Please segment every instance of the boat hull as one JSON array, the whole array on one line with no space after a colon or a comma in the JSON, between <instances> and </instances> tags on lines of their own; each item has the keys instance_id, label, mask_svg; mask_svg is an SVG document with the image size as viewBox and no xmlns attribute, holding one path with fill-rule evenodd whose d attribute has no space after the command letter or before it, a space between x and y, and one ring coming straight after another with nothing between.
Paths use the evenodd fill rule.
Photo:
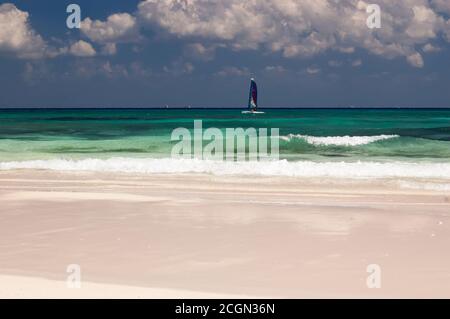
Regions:
<instances>
[{"instance_id":1,"label":"boat hull","mask_svg":"<svg viewBox=\"0 0 450 319\"><path fill-rule=\"evenodd\" d=\"M265 112L257 111L242 111L242 114L265 114Z\"/></svg>"}]
</instances>

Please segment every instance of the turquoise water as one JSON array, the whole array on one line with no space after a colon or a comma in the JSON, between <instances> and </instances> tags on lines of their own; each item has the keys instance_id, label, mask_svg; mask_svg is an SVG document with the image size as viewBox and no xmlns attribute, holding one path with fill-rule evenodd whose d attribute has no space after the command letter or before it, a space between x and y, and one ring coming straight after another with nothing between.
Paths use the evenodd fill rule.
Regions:
<instances>
[{"instance_id":1,"label":"turquoise water","mask_svg":"<svg viewBox=\"0 0 450 319\"><path fill-rule=\"evenodd\" d=\"M142 109L107 109L51 110L38 109L34 110L0 110L0 162L58 159L105 159L117 157L126 158L168 158L174 143L170 141L172 130L179 127L184 127L193 130L193 119L202 119L204 128L215 127L222 129L239 127L272 128L280 128L280 158L290 161L310 160L315 161L377 161L436 162L445 163L450 162L450 110L426 110L322 109L270 109L263 115L243 115L240 110L209 110L187 109L180 110Z\"/></svg>"}]
</instances>

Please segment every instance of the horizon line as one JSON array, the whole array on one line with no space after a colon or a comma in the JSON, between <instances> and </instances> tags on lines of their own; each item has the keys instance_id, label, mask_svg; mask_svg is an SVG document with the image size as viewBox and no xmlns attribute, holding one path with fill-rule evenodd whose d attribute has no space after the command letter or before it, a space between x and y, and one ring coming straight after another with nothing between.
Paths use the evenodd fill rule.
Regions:
<instances>
[{"instance_id":1,"label":"horizon line","mask_svg":"<svg viewBox=\"0 0 450 319\"><path fill-rule=\"evenodd\" d=\"M29 110L33 109L38 110L63 110L86 109L120 109L124 110L128 109L133 110L144 109L167 110L235 110L248 109L245 107L196 107L176 106L170 107L162 106L128 107L102 106L92 107L88 106L62 107L51 107L29 106L21 106L17 107L0 107L0 110ZM355 109L429 109L427 110L440 109L450 109L450 106L435 106L431 107L421 106L350 106L323 106L313 107L315 106L307 107L277 107L269 106L267 107L258 107L259 109L274 110L281 109L285 110L294 109L334 109L346 109L350 110Z\"/></svg>"}]
</instances>

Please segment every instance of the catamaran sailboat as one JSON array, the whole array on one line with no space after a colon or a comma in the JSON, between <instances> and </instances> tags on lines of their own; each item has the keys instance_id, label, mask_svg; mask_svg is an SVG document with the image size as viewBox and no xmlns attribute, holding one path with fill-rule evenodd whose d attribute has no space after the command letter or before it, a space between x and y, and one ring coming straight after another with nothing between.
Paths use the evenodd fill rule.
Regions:
<instances>
[{"instance_id":1,"label":"catamaran sailboat","mask_svg":"<svg viewBox=\"0 0 450 319\"><path fill-rule=\"evenodd\" d=\"M261 112L256 109L258 109L257 100L257 85L254 79L255 78L251 78L250 90L249 94L248 109L249 110L241 112L244 114L264 114L264 112Z\"/></svg>"}]
</instances>

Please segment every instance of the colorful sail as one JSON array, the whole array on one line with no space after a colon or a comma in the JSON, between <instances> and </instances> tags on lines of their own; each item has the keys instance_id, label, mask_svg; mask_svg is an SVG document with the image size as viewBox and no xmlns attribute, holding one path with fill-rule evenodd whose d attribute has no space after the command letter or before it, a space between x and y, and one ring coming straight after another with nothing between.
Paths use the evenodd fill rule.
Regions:
<instances>
[{"instance_id":1,"label":"colorful sail","mask_svg":"<svg viewBox=\"0 0 450 319\"><path fill-rule=\"evenodd\" d=\"M255 80L252 78L251 80L249 96L248 108L252 110L256 110L258 106L257 103L257 86Z\"/></svg>"}]
</instances>

